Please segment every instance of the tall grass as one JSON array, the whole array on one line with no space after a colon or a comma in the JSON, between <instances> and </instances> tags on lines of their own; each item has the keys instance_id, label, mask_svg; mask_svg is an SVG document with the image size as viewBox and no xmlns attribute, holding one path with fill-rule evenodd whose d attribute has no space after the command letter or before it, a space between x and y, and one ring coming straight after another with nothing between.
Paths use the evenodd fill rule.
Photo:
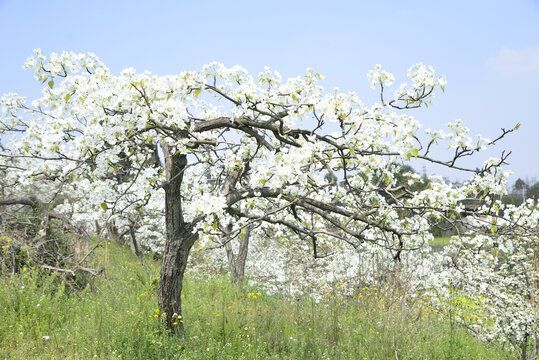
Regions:
<instances>
[{"instance_id":1,"label":"tall grass","mask_svg":"<svg viewBox=\"0 0 539 360\"><path fill-rule=\"evenodd\" d=\"M83 291L73 292L64 286L58 276L29 268L18 275L0 278L0 359L306 359L510 359L512 354L479 342L464 331L437 317L428 307L420 304L410 307L391 301L391 297L375 288L362 288L355 297L343 297L334 292L318 303L309 298L293 299L267 294L261 290L245 284L238 286L232 285L226 276L215 278L188 275L184 289L184 319L187 337L183 340L169 336L160 325L156 297L159 264L147 257L145 267L127 250L112 244L107 244L96 252L95 267L104 267L106 271Z\"/></svg>"}]
</instances>

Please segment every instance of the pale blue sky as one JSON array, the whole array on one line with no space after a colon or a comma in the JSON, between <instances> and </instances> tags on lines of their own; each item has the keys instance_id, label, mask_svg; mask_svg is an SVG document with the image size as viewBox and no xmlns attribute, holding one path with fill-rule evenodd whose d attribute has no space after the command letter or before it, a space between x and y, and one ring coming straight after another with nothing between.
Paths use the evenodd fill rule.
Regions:
<instances>
[{"instance_id":1,"label":"pale blue sky","mask_svg":"<svg viewBox=\"0 0 539 360\"><path fill-rule=\"evenodd\" d=\"M96 53L115 73L130 65L139 71L148 70L160 74L199 69L203 64L216 60L231 66L239 64L256 74L267 65L279 71L286 77L301 74L309 66L325 75L324 86L356 91L364 99L374 99L375 94L368 86L365 75L378 62L402 80L409 66L419 61L431 65L449 78L446 93L438 96L432 107L415 115L427 127L436 128L459 117L476 133L495 138L500 127L510 128L519 121L522 125L521 130L506 139L496 150L511 149L510 168L520 177L539 177L539 118L537 110L539 103L539 0L487 1L283 1L100 1L48 1L0 0L0 32L4 37L0 59L0 93L14 91L30 97L38 95L39 88L28 71L20 68L34 48L41 48L46 53L65 50ZM435 168L428 168L429 173L436 172L461 180L466 177ZM489 153L466 165L473 166L494 153Z\"/></svg>"}]
</instances>

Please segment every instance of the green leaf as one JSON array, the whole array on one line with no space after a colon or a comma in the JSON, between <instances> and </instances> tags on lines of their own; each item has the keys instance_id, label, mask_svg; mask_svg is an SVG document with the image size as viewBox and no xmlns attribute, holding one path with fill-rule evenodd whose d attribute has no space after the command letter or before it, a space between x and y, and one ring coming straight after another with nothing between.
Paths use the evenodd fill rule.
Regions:
<instances>
[{"instance_id":1,"label":"green leaf","mask_svg":"<svg viewBox=\"0 0 539 360\"><path fill-rule=\"evenodd\" d=\"M69 92L67 95L66 93L65 100L67 102L68 102L71 96L71 95Z\"/></svg>"},{"instance_id":2,"label":"green leaf","mask_svg":"<svg viewBox=\"0 0 539 360\"><path fill-rule=\"evenodd\" d=\"M491 232L494 234L497 232L498 228L497 226L493 225L491 227Z\"/></svg>"},{"instance_id":3,"label":"green leaf","mask_svg":"<svg viewBox=\"0 0 539 360\"><path fill-rule=\"evenodd\" d=\"M101 204L101 208L105 211L109 210L108 209L108 207L106 203L104 202L102 203Z\"/></svg>"},{"instance_id":4,"label":"green leaf","mask_svg":"<svg viewBox=\"0 0 539 360\"><path fill-rule=\"evenodd\" d=\"M412 151L415 158L419 157L418 156L418 149L415 149L415 147Z\"/></svg>"},{"instance_id":5,"label":"green leaf","mask_svg":"<svg viewBox=\"0 0 539 360\"><path fill-rule=\"evenodd\" d=\"M54 80L52 79L48 82L48 86L52 89L54 85Z\"/></svg>"}]
</instances>

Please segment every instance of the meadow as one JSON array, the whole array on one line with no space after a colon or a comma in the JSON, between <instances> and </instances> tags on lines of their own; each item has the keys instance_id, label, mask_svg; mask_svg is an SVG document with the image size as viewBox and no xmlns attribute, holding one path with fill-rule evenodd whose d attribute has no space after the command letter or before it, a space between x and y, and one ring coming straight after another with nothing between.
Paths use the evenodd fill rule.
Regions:
<instances>
[{"instance_id":1,"label":"meadow","mask_svg":"<svg viewBox=\"0 0 539 360\"><path fill-rule=\"evenodd\" d=\"M343 296L336 292L317 302L310 298L290 298L266 292L246 282L235 286L226 276L207 278L199 274L187 274L183 295L183 317L186 327L185 339L180 339L167 333L161 324L156 300L160 263L150 257L145 258L145 267L127 248L105 242L95 252L93 267L104 270L97 278L86 278L80 273L79 290L67 285L61 276L44 272L30 266L14 276L3 274L0 281L0 359L308 359L512 359L516 355L497 346L478 341L464 329L453 323L450 318L442 318L420 299L413 304L393 302L388 294L373 287L358 289L356 296Z\"/></svg>"}]
</instances>

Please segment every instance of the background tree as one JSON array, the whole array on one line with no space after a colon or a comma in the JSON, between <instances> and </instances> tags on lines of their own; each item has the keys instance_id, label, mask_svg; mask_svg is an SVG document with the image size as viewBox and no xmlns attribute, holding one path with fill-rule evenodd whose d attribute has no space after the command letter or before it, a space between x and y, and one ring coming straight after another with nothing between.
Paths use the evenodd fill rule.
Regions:
<instances>
[{"instance_id":1,"label":"background tree","mask_svg":"<svg viewBox=\"0 0 539 360\"><path fill-rule=\"evenodd\" d=\"M451 307L452 315L458 322L485 340L496 340L508 344L519 353L521 359L536 359L539 349L538 305L539 291L539 268L537 260L539 253L539 210L531 199L519 206L509 205L504 208L500 200L493 202L493 207L503 209L503 216L498 211L478 217L472 216L469 220L471 227L457 236L452 237L450 246L445 249L445 263L447 272L441 272L431 279L442 306Z\"/></svg>"},{"instance_id":2,"label":"background tree","mask_svg":"<svg viewBox=\"0 0 539 360\"><path fill-rule=\"evenodd\" d=\"M514 189L522 195L522 201L524 202L526 198L526 193L528 189L529 185L523 180L520 178L518 178L515 183L514 185Z\"/></svg>"},{"instance_id":3,"label":"background tree","mask_svg":"<svg viewBox=\"0 0 539 360\"><path fill-rule=\"evenodd\" d=\"M532 199L537 203L539 200L539 182L537 182L531 186L527 191L527 194L528 198Z\"/></svg>"}]
</instances>

